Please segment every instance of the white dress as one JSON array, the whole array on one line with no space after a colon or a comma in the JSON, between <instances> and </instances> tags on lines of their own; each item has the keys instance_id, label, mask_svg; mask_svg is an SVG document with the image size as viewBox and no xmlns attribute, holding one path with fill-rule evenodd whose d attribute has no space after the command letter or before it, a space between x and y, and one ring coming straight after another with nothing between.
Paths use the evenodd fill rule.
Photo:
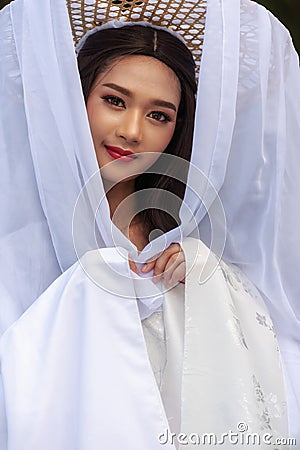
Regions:
<instances>
[{"instance_id":1,"label":"white dress","mask_svg":"<svg viewBox=\"0 0 300 450\"><path fill-rule=\"evenodd\" d=\"M82 349L78 356L86 361L76 369L60 349L61 343L77 328L83 330L81 311L97 316L97 294L77 265L72 280L68 271L39 298L37 304L17 320L60 274L77 261L71 232L74 207L80 191L98 168L83 98L67 8L65 0L17 0L0 11L0 97L6 107L1 110L0 140L1 192L0 198L1 222L1 289L0 334L15 322L1 341L1 374L5 398L5 408L10 448L21 448L38 438L28 422L27 435L19 431L19 415L32 407L44 409L43 395L52 396L53 411L47 415L48 433L52 430L51 415L63 410L63 405L55 402L58 392L65 401L68 395L79 403L77 389L69 382L60 392L60 384L47 383L47 389L36 373L49 370L46 379L65 379L53 370L65 372L68 381L78 372L77 378L83 377L81 367L93 367L100 352L104 361L109 361L104 355L117 354L97 345L96 356L88 358L81 338L75 341ZM299 385L300 356L299 285L299 251L300 245L298 196L300 183L298 174L300 163L299 140L299 62L288 33L275 18L255 2L247 0L208 0L208 6L195 123L195 136L191 162L207 176L220 195L228 223L224 257L241 268L263 294L274 321L286 374L291 431L300 434ZM118 329L117 337L124 342L119 351L135 354L129 372L133 372L136 358L143 361L145 385L139 392L146 405L152 404L157 418L161 402L156 385L151 386L153 376L147 358L138 312L125 298L131 313L134 340L126 325L115 318L107 304L107 313L112 321L110 328L105 321L102 327L109 333ZM101 239L94 243L94 215L85 224L90 209L84 210L79 236L84 239L82 254L97 247L114 247L107 204L97 221ZM211 225L204 206L192 195L184 199L199 223L201 238L209 240ZM207 338L208 332L217 331L215 311L205 310L212 304L210 299L208 304L202 302L204 317L210 317L211 329L197 317L200 329L205 331L204 344L215 342ZM90 287L89 300L71 289L75 304L66 309L72 320L63 313L69 300L68 290L75 279L79 288ZM254 327L272 336L266 314L261 311L261 323ZM58 352L53 365L46 355L50 341ZM182 240L181 231L166 235L167 245ZM213 369L216 378L220 368L241 370L238 364L221 364ZM223 346L209 349L216 362L222 356ZM69 429L83 430L84 422L74 418ZM137 368L129 380L139 386L141 373ZM50 329L48 324L63 316L61 328ZM228 381L222 393L207 388L203 395L228 393ZM165 427L165 412L159 414L157 429ZM226 328L238 329L232 313ZM61 436L58 432L52 434L43 449ZM46 349L34 357L32 350L37 344ZM109 383L128 386L108 374ZM133 281L123 289L135 295ZM195 386L205 386L203 371ZM150 384L154 403L146 402ZM14 409L12 405L23 405L22 392L27 393L24 406ZM102 328L94 332L102 344ZM137 448L141 441L131 439L132 448ZM140 414L140 420L150 422L149 415ZM193 287L204 297L203 286ZM64 346L73 354L74 343ZM122 305L113 304L117 316ZM123 421L127 426L128 404ZM200 350L203 339L195 339ZM191 343L185 340L185 348L192 348ZM100 182L95 192L102 194ZM191 293L186 285L186 300ZM191 317L187 302L186 317ZM254 349L263 351L259 342ZM157 251L163 248L157 239ZM53 341L48 338L53 335L59 337ZM24 355L24 366L18 361ZM155 445L150 439L149 446L154 449ZM105 377L96 371L99 380Z\"/></svg>"},{"instance_id":2,"label":"white dress","mask_svg":"<svg viewBox=\"0 0 300 450\"><path fill-rule=\"evenodd\" d=\"M194 448L193 442L184 443L181 439L200 439L203 433L214 433L217 439L222 439L222 434L231 431L236 432L240 422L246 425L248 433L269 434L275 437L287 437L287 426L285 396L279 355L271 321L264 305L255 289L239 272L221 263L207 283L199 284L199 275L207 247L197 240L202 256L195 260L196 241L188 238L183 245L189 268L185 287L180 285L165 295L163 328L157 324L160 314L152 316L141 324L134 286L127 263L115 249L106 249L106 261L123 276L124 297L117 296L96 286L77 263L53 283L48 289L3 336L0 343L1 381L2 386L0 438L1 450L62 450L69 449L92 450L101 448L110 450L155 449ZM85 256L91 267L99 262L93 251ZM107 279L113 274L108 266L97 267ZM156 334L160 328L162 338L148 338L152 328ZM261 443L257 448L268 449L269 445ZM238 448L226 441L226 448ZM171 432L177 433L171 440ZM238 432L240 440L244 432Z\"/></svg>"}]
</instances>

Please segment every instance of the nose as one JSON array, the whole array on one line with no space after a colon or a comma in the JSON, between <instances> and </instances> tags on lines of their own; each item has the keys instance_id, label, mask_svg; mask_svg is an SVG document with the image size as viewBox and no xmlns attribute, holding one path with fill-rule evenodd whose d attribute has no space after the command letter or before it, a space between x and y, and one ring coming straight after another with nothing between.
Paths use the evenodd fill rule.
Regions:
<instances>
[{"instance_id":1,"label":"nose","mask_svg":"<svg viewBox=\"0 0 300 450\"><path fill-rule=\"evenodd\" d=\"M142 139L142 116L139 111L135 110L125 110L122 115L116 131L117 136L122 138L131 143L140 143Z\"/></svg>"}]
</instances>

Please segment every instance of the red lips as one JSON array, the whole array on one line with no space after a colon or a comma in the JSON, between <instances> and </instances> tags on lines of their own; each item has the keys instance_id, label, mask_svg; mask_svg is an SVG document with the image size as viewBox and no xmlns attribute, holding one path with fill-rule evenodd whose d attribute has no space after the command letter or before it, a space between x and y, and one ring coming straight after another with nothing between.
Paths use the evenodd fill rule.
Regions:
<instances>
[{"instance_id":1,"label":"red lips","mask_svg":"<svg viewBox=\"0 0 300 450\"><path fill-rule=\"evenodd\" d=\"M134 159L135 155L132 151L128 150L124 150L121 148L113 146L105 145L105 147L110 156L114 158L115 159L120 159L120 158L124 161L131 161Z\"/></svg>"},{"instance_id":2,"label":"red lips","mask_svg":"<svg viewBox=\"0 0 300 450\"><path fill-rule=\"evenodd\" d=\"M135 154L132 151L128 150L124 150L120 148L113 146L108 146L106 145L105 147L110 150L116 153L118 153L123 156L131 155Z\"/></svg>"}]
</instances>

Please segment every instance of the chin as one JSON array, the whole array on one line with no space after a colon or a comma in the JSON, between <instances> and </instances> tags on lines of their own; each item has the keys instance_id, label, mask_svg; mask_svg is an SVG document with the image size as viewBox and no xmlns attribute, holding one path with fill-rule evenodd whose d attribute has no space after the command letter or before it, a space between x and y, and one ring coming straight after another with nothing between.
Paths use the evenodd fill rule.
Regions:
<instances>
[{"instance_id":1,"label":"chin","mask_svg":"<svg viewBox=\"0 0 300 450\"><path fill-rule=\"evenodd\" d=\"M132 180L136 179L140 174L141 173L129 173L124 171L114 171L109 168L105 166L100 169L101 175L102 178L104 182L109 182L110 184L114 184L125 183Z\"/></svg>"},{"instance_id":2,"label":"chin","mask_svg":"<svg viewBox=\"0 0 300 450\"><path fill-rule=\"evenodd\" d=\"M115 184L119 183L126 182L133 180L146 171L158 158L160 154L146 153L140 156L136 159L129 163L116 160L110 162L103 165L99 164L100 168L101 175L104 180Z\"/></svg>"},{"instance_id":3,"label":"chin","mask_svg":"<svg viewBox=\"0 0 300 450\"><path fill-rule=\"evenodd\" d=\"M130 168L128 167L126 163L121 164L117 162L113 162L108 164L107 164L100 168L101 175L103 180L108 181L112 183L120 183L127 182L136 178L140 175L145 172L145 170L150 166L144 167L146 166L141 167L141 165L136 163L132 164Z\"/></svg>"}]
</instances>

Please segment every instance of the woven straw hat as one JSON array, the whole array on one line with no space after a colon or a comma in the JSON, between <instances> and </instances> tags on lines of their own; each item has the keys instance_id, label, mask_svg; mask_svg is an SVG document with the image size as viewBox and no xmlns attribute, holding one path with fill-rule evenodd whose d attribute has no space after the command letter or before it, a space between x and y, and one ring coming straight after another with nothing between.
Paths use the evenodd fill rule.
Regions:
<instances>
[{"instance_id":1,"label":"woven straw hat","mask_svg":"<svg viewBox=\"0 0 300 450\"><path fill-rule=\"evenodd\" d=\"M75 45L79 41L86 32L111 20L116 20L132 22L146 21L154 25L168 28L180 34L193 54L197 67L198 72L201 57L204 34L206 9L206 0L67 0L67 3Z\"/></svg>"}]
</instances>

